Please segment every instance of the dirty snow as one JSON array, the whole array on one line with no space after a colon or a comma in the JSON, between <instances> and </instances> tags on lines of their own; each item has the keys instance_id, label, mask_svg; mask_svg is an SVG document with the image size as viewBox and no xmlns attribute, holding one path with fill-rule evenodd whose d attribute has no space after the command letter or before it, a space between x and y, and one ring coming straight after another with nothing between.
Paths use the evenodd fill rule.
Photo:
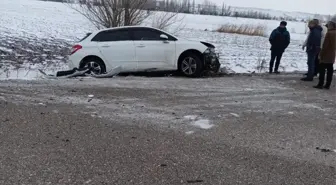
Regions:
<instances>
[{"instance_id":1,"label":"dirty snow","mask_svg":"<svg viewBox=\"0 0 336 185\"><path fill-rule=\"evenodd\" d=\"M202 129L209 129L213 127L215 125L211 124L210 125L210 121L206 119L202 119L195 121L193 124L193 125Z\"/></svg>"},{"instance_id":2,"label":"dirty snow","mask_svg":"<svg viewBox=\"0 0 336 185\"><path fill-rule=\"evenodd\" d=\"M238 114L234 113L229 113L233 116L236 117L240 117Z\"/></svg>"},{"instance_id":3,"label":"dirty snow","mask_svg":"<svg viewBox=\"0 0 336 185\"><path fill-rule=\"evenodd\" d=\"M186 135L190 135L196 132L192 131L188 131L184 133L188 134Z\"/></svg>"},{"instance_id":4,"label":"dirty snow","mask_svg":"<svg viewBox=\"0 0 336 185\"><path fill-rule=\"evenodd\" d=\"M197 115L188 115L183 117L186 119L191 120L195 120L197 117Z\"/></svg>"}]
</instances>

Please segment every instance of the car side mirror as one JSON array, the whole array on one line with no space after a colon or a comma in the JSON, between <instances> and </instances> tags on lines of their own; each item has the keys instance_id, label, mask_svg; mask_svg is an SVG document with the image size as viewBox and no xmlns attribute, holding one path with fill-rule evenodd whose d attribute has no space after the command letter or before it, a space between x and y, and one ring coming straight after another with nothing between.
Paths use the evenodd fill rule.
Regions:
<instances>
[{"instance_id":1,"label":"car side mirror","mask_svg":"<svg viewBox=\"0 0 336 185\"><path fill-rule=\"evenodd\" d=\"M161 34L160 37L162 40L168 40L168 36L164 34Z\"/></svg>"}]
</instances>

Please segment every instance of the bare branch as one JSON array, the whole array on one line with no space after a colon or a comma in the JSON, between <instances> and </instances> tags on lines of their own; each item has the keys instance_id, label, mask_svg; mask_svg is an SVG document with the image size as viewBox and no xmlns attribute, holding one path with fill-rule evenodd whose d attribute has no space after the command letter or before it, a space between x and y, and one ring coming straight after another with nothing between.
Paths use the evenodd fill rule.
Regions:
<instances>
[{"instance_id":1,"label":"bare branch","mask_svg":"<svg viewBox=\"0 0 336 185\"><path fill-rule=\"evenodd\" d=\"M184 16L177 16L180 15L176 12L156 12L156 13L152 15L152 27L154 27L165 31L169 31L167 30L173 26L171 25L175 25L176 29L175 33L176 31L177 33L178 29L182 29L181 27L183 23ZM179 24L179 25L176 24L180 23ZM171 30L170 31L171 33Z\"/></svg>"},{"instance_id":2,"label":"bare branch","mask_svg":"<svg viewBox=\"0 0 336 185\"><path fill-rule=\"evenodd\" d=\"M121 26L137 25L142 23L150 14L144 10L146 5L149 0L82 0L78 3L73 3L67 2L66 4L71 8L75 10L85 17L93 24L99 29L102 28L116 27Z\"/></svg>"}]
</instances>

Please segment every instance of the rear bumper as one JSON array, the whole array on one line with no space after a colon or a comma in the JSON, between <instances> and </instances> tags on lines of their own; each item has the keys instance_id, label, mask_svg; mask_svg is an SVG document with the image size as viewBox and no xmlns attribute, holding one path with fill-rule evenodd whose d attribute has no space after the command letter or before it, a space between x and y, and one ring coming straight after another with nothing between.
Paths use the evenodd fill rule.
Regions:
<instances>
[{"instance_id":1,"label":"rear bumper","mask_svg":"<svg viewBox=\"0 0 336 185\"><path fill-rule=\"evenodd\" d=\"M68 65L69 69L73 69L74 68L79 66L75 66L73 62L70 60L68 60Z\"/></svg>"},{"instance_id":2,"label":"rear bumper","mask_svg":"<svg viewBox=\"0 0 336 185\"><path fill-rule=\"evenodd\" d=\"M68 65L69 69L78 68L79 68L80 61L82 60L82 56L76 53L73 53L75 54L69 56Z\"/></svg>"}]
</instances>

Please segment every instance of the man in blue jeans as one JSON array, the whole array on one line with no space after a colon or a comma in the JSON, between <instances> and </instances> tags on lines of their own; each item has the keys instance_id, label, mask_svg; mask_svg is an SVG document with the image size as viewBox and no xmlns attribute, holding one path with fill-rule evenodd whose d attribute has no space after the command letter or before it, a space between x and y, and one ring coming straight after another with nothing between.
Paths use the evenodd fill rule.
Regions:
<instances>
[{"instance_id":1,"label":"man in blue jeans","mask_svg":"<svg viewBox=\"0 0 336 185\"><path fill-rule=\"evenodd\" d=\"M318 53L320 52L321 48L321 44L322 32L323 28L319 25L318 21L314 20L310 21L308 26L310 30L310 33L307 40L306 49L308 59L307 60L308 68L308 72L306 77L301 79L303 81L313 81L315 70L315 60L317 56L318 58Z\"/></svg>"}]
</instances>

